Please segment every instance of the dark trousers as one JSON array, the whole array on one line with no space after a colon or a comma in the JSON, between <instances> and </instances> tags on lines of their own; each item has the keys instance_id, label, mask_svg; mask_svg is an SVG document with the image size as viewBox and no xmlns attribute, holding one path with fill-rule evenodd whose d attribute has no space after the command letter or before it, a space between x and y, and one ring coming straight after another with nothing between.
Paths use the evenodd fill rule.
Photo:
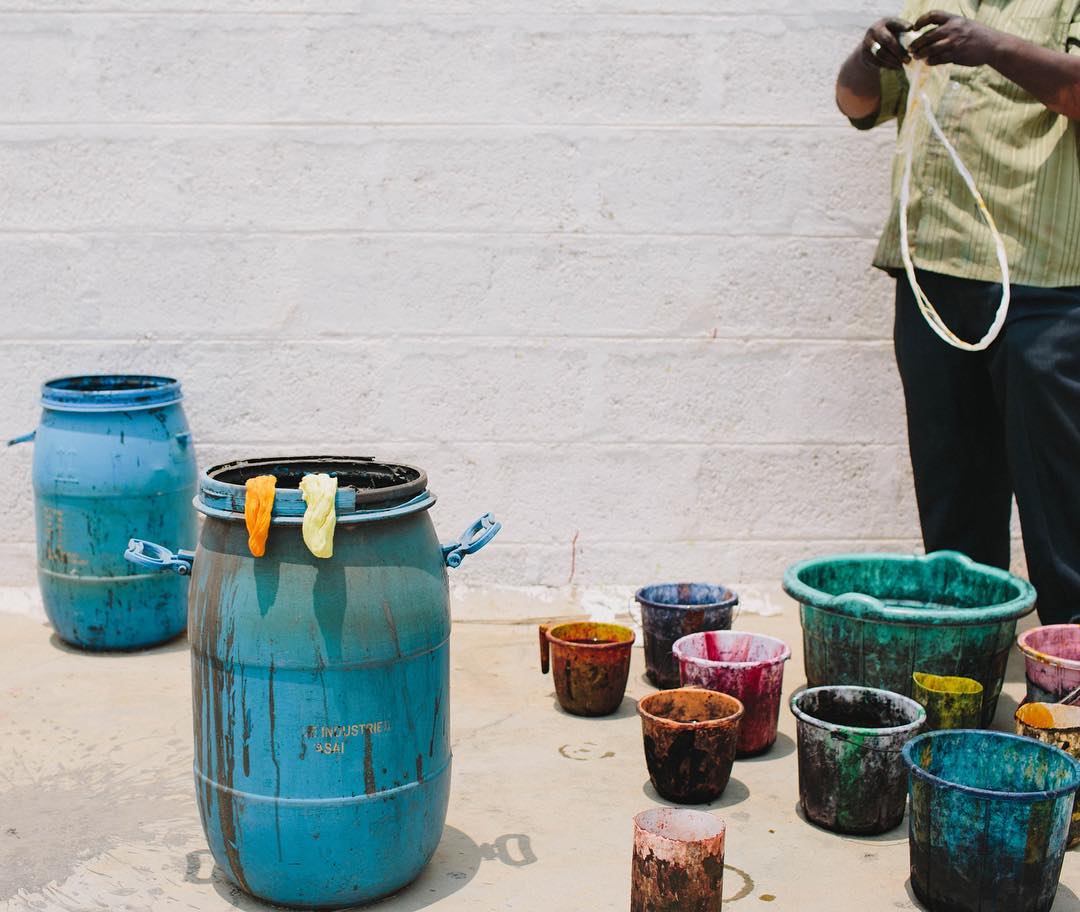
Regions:
<instances>
[{"instance_id":1,"label":"dark trousers","mask_svg":"<svg viewBox=\"0 0 1080 912\"><path fill-rule=\"evenodd\" d=\"M925 550L954 549L977 561L1004 568L1009 567L1011 498L1016 494L1030 579L1038 592L1038 614L1043 623L1061 623L1080 616L1080 289L1013 286L1011 310L1001 334L987 351L975 353L955 349L937 337L923 319L905 276L896 279L895 351L906 400L909 444ZM948 326L969 342L983 337L1000 300L1000 285L920 272L919 282Z\"/></svg>"}]
</instances>

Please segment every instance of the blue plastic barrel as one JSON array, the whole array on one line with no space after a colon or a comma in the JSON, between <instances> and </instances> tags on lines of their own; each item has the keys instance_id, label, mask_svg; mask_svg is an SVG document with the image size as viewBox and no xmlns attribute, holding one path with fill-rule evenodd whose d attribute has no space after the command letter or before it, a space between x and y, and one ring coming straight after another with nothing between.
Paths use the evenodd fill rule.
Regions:
<instances>
[{"instance_id":1,"label":"blue plastic barrel","mask_svg":"<svg viewBox=\"0 0 1080 912\"><path fill-rule=\"evenodd\" d=\"M428 511L435 501L419 468L358 458L300 457L237 462L211 468L202 476L196 506L205 517L196 551L175 553L148 542L132 542L128 558L153 567L193 568L189 633L192 649L196 792L207 840L218 865L243 889L272 903L305 908L338 907L368 902L399 890L418 875L435 850L442 833L450 788L448 568L495 536L500 526L486 514L454 543L440 546ZM331 559L314 558L302 541L301 524L305 506L297 486L305 473L329 473L338 476L337 523ZM246 479L270 473L278 478L266 555L252 558L243 516Z\"/></svg>"},{"instance_id":2,"label":"blue plastic barrel","mask_svg":"<svg viewBox=\"0 0 1080 912\"><path fill-rule=\"evenodd\" d=\"M911 809L909 827L912 886L917 897L931 910L954 912L1049 912L1054 901L1068 835L1075 793L1080 786L1080 763L1059 749L1031 739L995 732L971 730L942 730L918 736L905 745L902 758L910 770Z\"/></svg>"},{"instance_id":3,"label":"blue plastic barrel","mask_svg":"<svg viewBox=\"0 0 1080 912\"><path fill-rule=\"evenodd\" d=\"M180 384L172 378L130 375L72 376L46 382L42 391L43 414L38 429L10 443L36 441L32 470L37 532L38 577L45 610L59 637L71 644L92 650L131 649L167 641L185 630L187 610L187 580L134 570L122 557L127 540L136 533L190 541L197 523L190 505L195 489L197 472L187 423L182 409Z\"/></svg>"}]
</instances>

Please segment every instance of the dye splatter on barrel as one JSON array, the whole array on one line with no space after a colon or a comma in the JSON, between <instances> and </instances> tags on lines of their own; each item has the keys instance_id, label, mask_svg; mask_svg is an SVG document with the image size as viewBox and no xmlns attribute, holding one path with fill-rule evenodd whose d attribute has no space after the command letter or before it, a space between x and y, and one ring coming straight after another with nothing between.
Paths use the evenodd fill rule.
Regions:
<instances>
[{"instance_id":1,"label":"dye splatter on barrel","mask_svg":"<svg viewBox=\"0 0 1080 912\"><path fill-rule=\"evenodd\" d=\"M657 808L638 814L634 819L634 831L630 912L722 912L722 900L726 825L723 820L705 812L674 808Z\"/></svg>"},{"instance_id":2,"label":"dye splatter on barrel","mask_svg":"<svg viewBox=\"0 0 1080 912\"><path fill-rule=\"evenodd\" d=\"M188 579L136 571L122 558L125 545L133 534L149 534L171 540L193 541L197 519L191 508L197 474L190 432L181 404L181 385L172 378L134 375L93 375L62 378L45 383L42 390L43 415L36 431L11 443L34 441L33 480L37 534L38 580L46 613L60 638L78 647L94 650L126 650L154 645L179 635L186 627Z\"/></svg>"},{"instance_id":3,"label":"dye splatter on barrel","mask_svg":"<svg viewBox=\"0 0 1080 912\"><path fill-rule=\"evenodd\" d=\"M450 789L449 690L449 608L446 569L485 544L500 528L486 515L453 544L439 546L428 511L435 502L420 468L359 458L303 457L244 461L211 468L203 475L196 507L205 517L196 553L185 557L192 572L190 627L194 720L196 792L207 841L218 865L244 890L276 904L309 908L346 906L368 902L399 890L415 878L432 855L441 837ZM302 540L300 480L309 473L334 473L338 480L334 553L330 560L314 557ZM251 556L244 520L245 480L268 473L278 478L265 556ZM185 558L144 542L132 542L129 560L172 568Z\"/></svg>"}]
</instances>

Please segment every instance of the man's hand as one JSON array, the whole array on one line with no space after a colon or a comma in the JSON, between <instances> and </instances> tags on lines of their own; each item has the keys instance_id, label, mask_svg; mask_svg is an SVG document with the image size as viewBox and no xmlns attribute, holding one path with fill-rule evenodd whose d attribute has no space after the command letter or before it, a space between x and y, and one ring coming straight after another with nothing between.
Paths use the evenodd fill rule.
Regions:
<instances>
[{"instance_id":1,"label":"man's hand","mask_svg":"<svg viewBox=\"0 0 1080 912\"><path fill-rule=\"evenodd\" d=\"M873 24L866 32L861 47L861 55L864 63L876 67L900 70L910 59L909 55L900 42L899 36L912 29L911 24L903 20L894 18L885 18Z\"/></svg>"},{"instance_id":2,"label":"man's hand","mask_svg":"<svg viewBox=\"0 0 1080 912\"><path fill-rule=\"evenodd\" d=\"M911 54L932 66L951 63L971 67L991 64L998 52L1003 34L998 31L959 15L935 10L923 16L914 24L914 30L918 31L930 25L937 26L917 38L909 48Z\"/></svg>"}]
</instances>

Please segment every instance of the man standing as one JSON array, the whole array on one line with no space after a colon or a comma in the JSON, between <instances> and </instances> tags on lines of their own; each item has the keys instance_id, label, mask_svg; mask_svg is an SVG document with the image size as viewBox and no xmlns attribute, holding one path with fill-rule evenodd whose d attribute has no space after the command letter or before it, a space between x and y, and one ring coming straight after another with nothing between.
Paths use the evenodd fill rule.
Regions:
<instances>
[{"instance_id":1,"label":"man standing","mask_svg":"<svg viewBox=\"0 0 1080 912\"><path fill-rule=\"evenodd\" d=\"M1000 336L986 351L968 352L948 346L926 325L902 268L899 234L899 164L894 169L892 211L873 263L896 277L895 351L906 400L909 443L925 549L956 549L981 562L1008 568L1011 497L1017 499L1030 577L1037 590L1039 615L1044 623L1080 621L1080 15L1080 0L952 0L944 12L916 0L908 3L901 18L876 22L841 68L835 93L840 110L861 130L904 115L908 85L903 67L914 56L932 67L931 104L943 130L971 172L1004 239L1012 278L1012 306ZM990 326L1003 292L994 244L974 201L943 146L924 129L917 136L911 183L910 240L918 281L949 328L964 340L978 340ZM928 28L910 46L906 51L901 36Z\"/></svg>"}]
</instances>

